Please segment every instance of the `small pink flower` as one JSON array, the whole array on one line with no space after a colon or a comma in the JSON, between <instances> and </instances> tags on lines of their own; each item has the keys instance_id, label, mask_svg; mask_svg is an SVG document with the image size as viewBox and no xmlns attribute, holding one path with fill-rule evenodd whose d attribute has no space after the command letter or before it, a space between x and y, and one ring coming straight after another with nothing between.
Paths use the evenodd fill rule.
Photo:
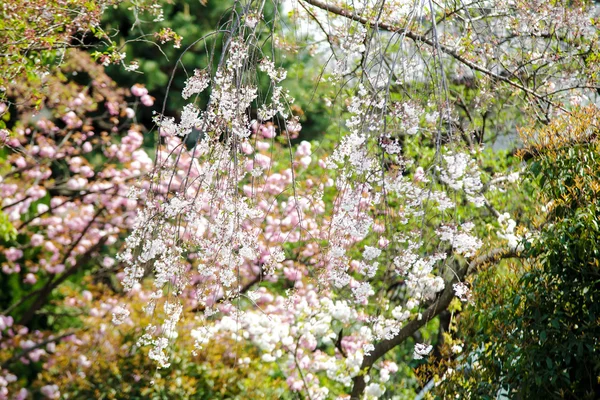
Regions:
<instances>
[{"instance_id":1,"label":"small pink flower","mask_svg":"<svg viewBox=\"0 0 600 400\"><path fill-rule=\"evenodd\" d=\"M154 98L147 94L141 96L140 100L144 106L151 107L154 103Z\"/></svg>"},{"instance_id":2,"label":"small pink flower","mask_svg":"<svg viewBox=\"0 0 600 400\"><path fill-rule=\"evenodd\" d=\"M415 182L419 182L424 181L425 175L424 169L422 167L418 167L415 171L414 176L413 174L413 179Z\"/></svg>"},{"instance_id":3,"label":"small pink flower","mask_svg":"<svg viewBox=\"0 0 600 400\"><path fill-rule=\"evenodd\" d=\"M13 324L13 318L9 316L0 315L0 331L2 331L6 329L11 327Z\"/></svg>"},{"instance_id":4,"label":"small pink flower","mask_svg":"<svg viewBox=\"0 0 600 400\"><path fill-rule=\"evenodd\" d=\"M373 225L373 231L377 233L381 233L385 232L385 226L381 224L377 224L377 223Z\"/></svg>"},{"instance_id":5,"label":"small pink flower","mask_svg":"<svg viewBox=\"0 0 600 400\"><path fill-rule=\"evenodd\" d=\"M37 280L34 274L30 273L28 273L25 278L23 282L29 284L33 285L34 284L38 281Z\"/></svg>"},{"instance_id":6,"label":"small pink flower","mask_svg":"<svg viewBox=\"0 0 600 400\"><path fill-rule=\"evenodd\" d=\"M144 87L142 85L136 84L133 87L132 85L131 92L132 94L137 97L141 97L148 94L148 90Z\"/></svg>"},{"instance_id":7,"label":"small pink flower","mask_svg":"<svg viewBox=\"0 0 600 400\"><path fill-rule=\"evenodd\" d=\"M34 247L40 246L43 242L44 241L44 237L40 234L36 234L38 233L31 235L30 245Z\"/></svg>"},{"instance_id":8,"label":"small pink flower","mask_svg":"<svg viewBox=\"0 0 600 400\"><path fill-rule=\"evenodd\" d=\"M251 145L247 142L243 142L241 145L241 149L243 153L248 155L253 153L252 152L254 151Z\"/></svg>"},{"instance_id":9,"label":"small pink flower","mask_svg":"<svg viewBox=\"0 0 600 400\"><path fill-rule=\"evenodd\" d=\"M272 123L267 125L261 125L259 131L262 136L266 138L274 138L276 135L275 127Z\"/></svg>"},{"instance_id":10,"label":"small pink flower","mask_svg":"<svg viewBox=\"0 0 600 400\"><path fill-rule=\"evenodd\" d=\"M27 389L23 388L22 387L16 395L15 394L14 400L26 400L29 395L29 393Z\"/></svg>"},{"instance_id":11,"label":"small pink flower","mask_svg":"<svg viewBox=\"0 0 600 400\"><path fill-rule=\"evenodd\" d=\"M5 257L6 255L7 260L15 262L23 256L23 252L19 249L12 247L4 251Z\"/></svg>"},{"instance_id":12,"label":"small pink flower","mask_svg":"<svg viewBox=\"0 0 600 400\"><path fill-rule=\"evenodd\" d=\"M23 168L27 166L27 162L26 161L23 157L20 157L15 160L15 165L19 168Z\"/></svg>"},{"instance_id":13,"label":"small pink flower","mask_svg":"<svg viewBox=\"0 0 600 400\"><path fill-rule=\"evenodd\" d=\"M67 128L72 129L80 127L82 124L82 122L78 117L73 111L70 111L62 117L63 121L67 124Z\"/></svg>"},{"instance_id":14,"label":"small pink flower","mask_svg":"<svg viewBox=\"0 0 600 400\"><path fill-rule=\"evenodd\" d=\"M114 102L108 102L106 103L106 107L108 110L110 115L118 115L119 111L119 107L118 103Z\"/></svg>"},{"instance_id":15,"label":"small pink flower","mask_svg":"<svg viewBox=\"0 0 600 400\"><path fill-rule=\"evenodd\" d=\"M135 111L131 108L127 107L125 111L126 113L127 118L131 119L134 118L135 114Z\"/></svg>"},{"instance_id":16,"label":"small pink flower","mask_svg":"<svg viewBox=\"0 0 600 400\"><path fill-rule=\"evenodd\" d=\"M92 301L93 297L91 292L87 290L84 290L82 293L83 298L87 301L89 302Z\"/></svg>"},{"instance_id":17,"label":"small pink flower","mask_svg":"<svg viewBox=\"0 0 600 400\"><path fill-rule=\"evenodd\" d=\"M44 349L37 348L39 349L34 349L34 350L28 353L28 356L31 361L35 362L39 362L40 358L47 353L45 351Z\"/></svg>"},{"instance_id":18,"label":"small pink flower","mask_svg":"<svg viewBox=\"0 0 600 400\"><path fill-rule=\"evenodd\" d=\"M302 279L302 273L298 270L294 268L290 268L286 267L284 269L284 274L288 280L295 281Z\"/></svg>"},{"instance_id":19,"label":"small pink flower","mask_svg":"<svg viewBox=\"0 0 600 400\"><path fill-rule=\"evenodd\" d=\"M4 146L8 141L9 135L10 137L10 133L8 130L4 129L0 129L0 148Z\"/></svg>"},{"instance_id":20,"label":"small pink flower","mask_svg":"<svg viewBox=\"0 0 600 400\"><path fill-rule=\"evenodd\" d=\"M294 378L291 376L289 377L288 377L286 381L291 391L298 391L302 390L303 386L303 382Z\"/></svg>"},{"instance_id":21,"label":"small pink flower","mask_svg":"<svg viewBox=\"0 0 600 400\"><path fill-rule=\"evenodd\" d=\"M89 368L92 364L92 362L84 355L80 355L78 358L78 362L82 368Z\"/></svg>"},{"instance_id":22,"label":"small pink flower","mask_svg":"<svg viewBox=\"0 0 600 400\"><path fill-rule=\"evenodd\" d=\"M308 156L312 154L311 149L311 145L310 143L306 141L302 141L298 147L296 151L296 156L301 157Z\"/></svg>"},{"instance_id":23,"label":"small pink flower","mask_svg":"<svg viewBox=\"0 0 600 400\"><path fill-rule=\"evenodd\" d=\"M270 165L271 161L270 157L261 154L257 154L255 157L255 160L258 165L263 168L268 168Z\"/></svg>"},{"instance_id":24,"label":"small pink flower","mask_svg":"<svg viewBox=\"0 0 600 400\"><path fill-rule=\"evenodd\" d=\"M47 386L43 386L40 390L42 394L46 397L50 399L57 399L60 397L60 393L59 389L57 385L45 385Z\"/></svg>"},{"instance_id":25,"label":"small pink flower","mask_svg":"<svg viewBox=\"0 0 600 400\"><path fill-rule=\"evenodd\" d=\"M270 143L263 141L258 141L256 145L259 151L265 151L269 149L270 147Z\"/></svg>"},{"instance_id":26,"label":"small pink flower","mask_svg":"<svg viewBox=\"0 0 600 400\"><path fill-rule=\"evenodd\" d=\"M102 266L106 268L110 268L115 265L115 261L113 258L109 257L104 257L104 258L102 261Z\"/></svg>"},{"instance_id":27,"label":"small pink flower","mask_svg":"<svg viewBox=\"0 0 600 400\"><path fill-rule=\"evenodd\" d=\"M300 159L300 164L305 167L308 167L312 160L310 156L305 156Z\"/></svg>"}]
</instances>

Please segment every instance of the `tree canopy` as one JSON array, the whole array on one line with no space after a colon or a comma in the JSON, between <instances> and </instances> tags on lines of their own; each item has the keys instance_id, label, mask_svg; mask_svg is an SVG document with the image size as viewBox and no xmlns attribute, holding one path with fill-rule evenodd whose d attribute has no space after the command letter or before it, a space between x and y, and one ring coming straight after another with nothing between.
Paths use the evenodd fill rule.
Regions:
<instances>
[{"instance_id":1,"label":"tree canopy","mask_svg":"<svg viewBox=\"0 0 600 400\"><path fill-rule=\"evenodd\" d=\"M597 398L600 394L599 238L598 9L591 1L451 0L292 0L172 1L20 0L0 10L0 400L38 398L356 399L397 398Z\"/></svg>"}]
</instances>

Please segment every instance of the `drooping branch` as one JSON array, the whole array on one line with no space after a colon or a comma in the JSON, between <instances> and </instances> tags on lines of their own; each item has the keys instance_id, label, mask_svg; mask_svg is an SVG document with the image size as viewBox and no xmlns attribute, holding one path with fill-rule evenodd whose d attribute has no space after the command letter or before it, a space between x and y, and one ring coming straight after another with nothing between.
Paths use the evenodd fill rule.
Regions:
<instances>
[{"instance_id":1,"label":"drooping branch","mask_svg":"<svg viewBox=\"0 0 600 400\"><path fill-rule=\"evenodd\" d=\"M351 396L351 400L357 400L361 399L366 385L365 376L373 365L378 360L391 350L413 335L428 322L447 309L455 295L453 285L457 280L456 276L450 283L447 283L445 288L436 300L422 314L421 318L410 321L404 326L396 336L391 339L382 341L376 344L374 348L369 354L364 357L361 367L362 374L357 376L353 379L354 384ZM458 278L462 279L469 274L475 271L484 265L497 262L503 259L516 257L518 255L513 249L498 248L476 258L461 270L457 272Z\"/></svg>"},{"instance_id":2,"label":"drooping branch","mask_svg":"<svg viewBox=\"0 0 600 400\"><path fill-rule=\"evenodd\" d=\"M263 277L262 271L257 274L257 275L241 287L239 289L237 296L240 296L246 293L256 284L261 282ZM195 312L204 312L206 308L204 305L198 305L192 310ZM219 296L215 301L216 304L224 300L224 296Z\"/></svg>"},{"instance_id":3,"label":"drooping branch","mask_svg":"<svg viewBox=\"0 0 600 400\"><path fill-rule=\"evenodd\" d=\"M496 73L466 58L447 46L429 38L424 35L416 33L408 29L380 22L375 23L366 18L356 14L339 6L328 3L322 0L300 0L326 11L352 20L360 23L363 25L402 35L410 39L415 42L425 44L450 56L459 62L496 80L504 82L520 90L536 99L563 111L569 113L566 109L553 101L520 83L516 82L505 76Z\"/></svg>"}]
</instances>

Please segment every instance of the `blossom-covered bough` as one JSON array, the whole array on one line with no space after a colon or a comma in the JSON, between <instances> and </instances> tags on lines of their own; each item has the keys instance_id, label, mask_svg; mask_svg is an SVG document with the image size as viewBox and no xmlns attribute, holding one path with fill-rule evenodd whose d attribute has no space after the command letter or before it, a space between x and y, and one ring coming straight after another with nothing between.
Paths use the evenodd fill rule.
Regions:
<instances>
[{"instance_id":1,"label":"blossom-covered bough","mask_svg":"<svg viewBox=\"0 0 600 400\"><path fill-rule=\"evenodd\" d=\"M595 68L586 57L598 46L587 6L568 7L550 2L490 1L439 4L433 1L374 1L349 3L319 0L302 0L289 4L277 4L266 19L265 2L236 2L226 24L221 28L222 48L213 51L214 64L199 67L188 79L183 97L194 99L205 93L207 100L201 108L194 100L182 110L180 121L159 114L155 119L160 140L144 206L139 210L133 230L119 259L126 265L123 285L133 290L150 274L154 283L146 309L155 322L148 327L139 344L151 345L150 357L161 367L169 367L169 343L178 337L178 322L184 313L195 311L197 325L191 333L198 349L223 336L259 347L264 362L276 362L286 375L290 389L315 400L333 397L324 381L339 382L340 393L351 393L351 398L378 398L398 365L384 357L448 307L453 298L469 299L465 277L485 264L516 255L520 239L513 235L514 224L485 198L487 191L516 177L490 179L480 170L476 156L489 135L506 133L510 128L497 125L493 117L510 108L523 120L544 123L586 97L595 86ZM320 76L334 88L337 142L330 146L302 141L297 147L291 144L301 131L300 117L293 115L293 99L285 88L286 71L277 67L281 56L295 46L286 45L286 31L277 7L287 7L296 25L309 27L310 35L295 38L299 42L325 38L327 46L315 45L310 50L326 63ZM483 242L474 233L486 221L497 219L511 245L480 253ZM114 324L128 321L129 313L125 304L114 313ZM414 358L425 358L433 347L420 343L415 346ZM431 156L414 154L416 144L432 150ZM532 50L526 53L514 49L515 42ZM478 88L474 97L467 89Z\"/></svg>"}]
</instances>

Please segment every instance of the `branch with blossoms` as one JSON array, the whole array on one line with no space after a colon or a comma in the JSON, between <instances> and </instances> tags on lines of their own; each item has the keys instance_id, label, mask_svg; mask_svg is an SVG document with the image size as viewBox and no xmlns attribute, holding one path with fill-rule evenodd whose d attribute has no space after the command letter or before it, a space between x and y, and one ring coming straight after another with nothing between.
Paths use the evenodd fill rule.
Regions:
<instances>
[{"instance_id":1,"label":"branch with blossoms","mask_svg":"<svg viewBox=\"0 0 600 400\"><path fill-rule=\"evenodd\" d=\"M22 364L51 359L54 355L43 348L54 346L48 341L48 332L32 328L76 314L48 312L48 308L74 308L83 306L71 298L63 299L69 281L85 271L93 277L97 272L115 265L114 255L133 220L136 201L131 200L131 193L139 191L139 179L152 169L152 161L143 148L143 127L134 123L136 103L153 104L146 89L138 85L129 90L120 88L85 53L71 50L61 66L62 72L68 75L83 72L89 82L64 84L60 77L50 74L45 78L53 91L43 102L44 112L34 117L27 108L10 103L0 103L0 113L8 123L0 132L0 214L15 234L0 238L0 263L3 300L8 307L0 313L0 337L2 358L12 365L6 367L15 371ZM11 94L24 92L23 81L17 81L9 89ZM30 388L23 388L18 396L26 396ZM90 293L83 290L83 296L88 302ZM62 338L63 332L57 332L53 338ZM4 396L6 387L2 387L0 397ZM78 340L70 335L68 340Z\"/></svg>"},{"instance_id":2,"label":"branch with blossoms","mask_svg":"<svg viewBox=\"0 0 600 400\"><path fill-rule=\"evenodd\" d=\"M458 271L455 278L451 281L446 283L444 291L439 294L429 307L421 313L419 318L411 321L402 328L397 335L390 339L382 341L374 345L374 348L369 355L365 356L361 365L361 369L362 373L353 378L354 383L351 396L351 400L360 400L366 387L365 376L374 363L394 348L400 345L431 320L447 309L453 299L457 297L455 284L462 281L467 276L474 273L484 265L494 264L504 259L513 258L519 256L515 250L499 248L478 257L466 265Z\"/></svg>"},{"instance_id":3,"label":"branch with blossoms","mask_svg":"<svg viewBox=\"0 0 600 400\"><path fill-rule=\"evenodd\" d=\"M75 334L72 332L67 332L69 333L62 334L55 337L51 337L36 344L26 348L9 359L5 361L0 364L0 368L4 369L9 367L12 364L16 362L26 356L30 353L45 346L52 343L56 343L66 338L73 336Z\"/></svg>"},{"instance_id":4,"label":"branch with blossoms","mask_svg":"<svg viewBox=\"0 0 600 400\"><path fill-rule=\"evenodd\" d=\"M275 143L278 134L289 147L289 130L299 131L302 125L291 117L287 105L293 101L283 85L287 73L265 56L255 69L250 62L264 55L256 41L256 25L243 23L247 13L230 22L232 29L225 36L226 49L216 71L198 70L186 82L183 98L210 90L208 104L202 109L192 102L184 107L180 120L160 114L156 119L160 137L149 196L138 212L134 226L119 259L125 266L123 287L130 292L143 285L150 272L152 289L145 310L153 319L138 343L150 348L148 355L161 369L170 367L169 346L178 337L177 327L189 307L200 312L197 328L192 331L197 350L222 337L238 340L242 336L262 350L262 361L284 364L290 390L307 393L313 399L327 398L328 391L318 374L372 396L383 391L381 384L359 385L363 365L373 366L381 354L369 361L374 350L382 351L408 325L412 337L422 325L419 308L452 291L455 277L444 279L447 261L454 254L472 258L482 243L473 235L474 223L449 223L447 211L459 206L457 198L476 208L483 206L481 173L473 157L438 142L429 173L401 155L402 145L388 133L397 131L409 138L435 129L440 113L411 102L393 100L368 82L358 83L346 101L344 132L330 153L318 158L309 142L303 141L293 151ZM404 277L407 294L392 302L381 295L387 288L384 276ZM269 96L261 98L254 82L253 74L262 74L269 82ZM113 312L113 322L119 326L130 319L127 304L122 304ZM285 293L264 286L253 289L257 275L277 287L293 287ZM201 132L192 147L184 146L193 131ZM279 133L273 121L279 119L286 121ZM258 119L250 121L254 108ZM386 162L397 167L388 171Z\"/></svg>"},{"instance_id":5,"label":"branch with blossoms","mask_svg":"<svg viewBox=\"0 0 600 400\"><path fill-rule=\"evenodd\" d=\"M410 27L367 17L369 11L367 7L359 14L354 12L351 7L344 7L337 5L334 1L318 0L299 0L332 14L355 21L370 29L386 31L410 39L416 43L428 45L433 53L438 51L450 56L461 64L475 71L479 72L496 81L503 82L530 96L535 100L564 112L569 112L564 106L552 99L552 95L559 93L552 85L547 93L539 92L535 89L536 84L535 79L533 89L526 84L516 71L524 71L530 62L515 64L510 71L510 66L501 64L501 72L495 72L477 61L479 54L458 51L459 46L442 43L435 29L437 24L448 21L451 16L458 16L462 12L468 13L464 21L469 25L474 25L476 20L470 16L466 5L449 12L444 10L444 17L435 23L424 33L414 32ZM542 43L541 47L547 50L553 40L559 42L570 40L557 34L559 27L549 32L519 32L503 37L493 36L485 39L496 43L501 46L515 38L526 36L532 39L545 39L548 43ZM509 8L505 13L495 13L491 11L485 18L507 21L511 25L517 23L523 24L526 19L526 10L514 9ZM591 84L586 84L586 77L581 77L582 83L577 82L566 87L561 88L560 91L574 91L584 88L595 90L600 87L596 82L591 80ZM566 32L571 23L575 26L585 18L585 14L578 10L568 10L571 20L561 29ZM536 60L536 64L552 65L562 60L549 52L543 61ZM574 57L584 59L592 50L594 45L592 41L587 51L561 57L565 59ZM563 7L545 5L542 7L548 14L563 13ZM580 41L590 37L590 30L580 30ZM542 18L538 18L534 25L537 26ZM393 8L394 4L388 4L388 8ZM534 71L533 77L540 74ZM427 6L434 7L433 3ZM317 18L311 13L312 18ZM418 10L412 10L417 14ZM477 31L473 26L472 30Z\"/></svg>"},{"instance_id":6,"label":"branch with blossoms","mask_svg":"<svg viewBox=\"0 0 600 400\"><path fill-rule=\"evenodd\" d=\"M35 315L36 312L46 304L52 291L74 274L80 271L84 265L88 263L92 258L92 254L96 253L106 242L108 238L102 238L84 254L80 258L77 262L57 278L48 280L42 288L35 292L35 299L31 306L23 313L22 317L18 320L17 324L22 325L27 325ZM23 299L27 299L31 296L24 296ZM69 252L65 256L69 257Z\"/></svg>"}]
</instances>

